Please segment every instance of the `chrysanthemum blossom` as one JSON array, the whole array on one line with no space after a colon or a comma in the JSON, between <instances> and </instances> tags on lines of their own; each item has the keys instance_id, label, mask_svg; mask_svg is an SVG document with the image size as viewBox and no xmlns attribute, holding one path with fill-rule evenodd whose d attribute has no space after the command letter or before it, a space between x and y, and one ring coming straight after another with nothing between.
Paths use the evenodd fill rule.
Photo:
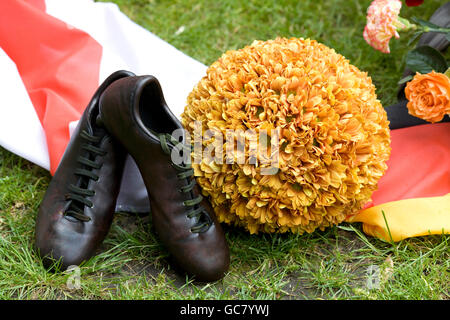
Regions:
<instances>
[{"instance_id":1,"label":"chrysanthemum blossom","mask_svg":"<svg viewBox=\"0 0 450 320\"><path fill-rule=\"evenodd\" d=\"M400 0L374 0L369 7L367 11L367 23L363 32L363 36L367 43L377 50L378 50L384 53L390 53L389 42L392 37L399 38L398 30L405 27L398 19L402 3Z\"/></svg>"},{"instance_id":2,"label":"chrysanthemum blossom","mask_svg":"<svg viewBox=\"0 0 450 320\"><path fill-rule=\"evenodd\" d=\"M209 197L219 221L246 228L250 233L265 232L310 232L340 223L348 216L355 214L369 201L378 181L387 168L386 162L390 153L390 139L387 116L375 93L375 88L368 74L359 70L340 54L314 40L276 38L268 41L256 41L251 45L239 50L228 51L209 67L206 74L190 93L182 118L183 125L190 133L194 141L194 124L201 123L203 131L212 130L222 132L223 136L249 130L271 132L270 128L279 130L279 169L274 175L261 174L263 165L259 163L253 164L245 156L245 164L239 161L218 163L205 159L200 163L193 163L195 175L204 195ZM202 150L208 150L219 145L215 139L203 139ZM237 141L231 149L236 160L239 156L239 149ZM246 155L249 149L249 141L244 139ZM223 145L223 154L229 146L228 142ZM272 143L270 135L267 139L268 145Z\"/></svg>"}]
</instances>

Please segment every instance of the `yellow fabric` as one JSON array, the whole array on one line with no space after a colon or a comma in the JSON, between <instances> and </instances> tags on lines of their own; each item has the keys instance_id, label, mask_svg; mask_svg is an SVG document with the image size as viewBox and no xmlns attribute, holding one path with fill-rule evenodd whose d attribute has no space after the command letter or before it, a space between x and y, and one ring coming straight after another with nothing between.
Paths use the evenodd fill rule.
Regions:
<instances>
[{"instance_id":1,"label":"yellow fabric","mask_svg":"<svg viewBox=\"0 0 450 320\"><path fill-rule=\"evenodd\" d=\"M390 202L365 209L356 215L347 219L346 222L363 222L363 233L388 241L392 241L396 242L406 238L436 234L450 234L450 193L444 196L424 198L409 199Z\"/></svg>"}]
</instances>

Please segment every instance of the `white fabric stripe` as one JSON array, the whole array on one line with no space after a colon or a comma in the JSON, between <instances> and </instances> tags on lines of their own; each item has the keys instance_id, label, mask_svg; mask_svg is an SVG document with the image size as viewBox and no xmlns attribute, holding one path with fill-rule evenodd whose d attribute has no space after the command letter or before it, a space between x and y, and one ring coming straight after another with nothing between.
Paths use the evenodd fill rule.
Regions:
<instances>
[{"instance_id":1,"label":"white fabric stripe","mask_svg":"<svg viewBox=\"0 0 450 320\"><path fill-rule=\"evenodd\" d=\"M48 170L50 167L47 145L44 131L15 64L4 51L0 47L0 69L2 73L0 79L0 95L1 99L0 112L0 145L6 149Z\"/></svg>"}]
</instances>

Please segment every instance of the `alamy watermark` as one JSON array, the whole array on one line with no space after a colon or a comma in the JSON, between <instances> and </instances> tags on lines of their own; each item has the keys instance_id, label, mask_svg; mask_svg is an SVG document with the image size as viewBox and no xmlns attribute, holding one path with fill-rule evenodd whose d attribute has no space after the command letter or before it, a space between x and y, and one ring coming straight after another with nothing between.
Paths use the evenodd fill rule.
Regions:
<instances>
[{"instance_id":1,"label":"alamy watermark","mask_svg":"<svg viewBox=\"0 0 450 320\"><path fill-rule=\"evenodd\" d=\"M71 265L67 268L66 272L70 274L66 282L66 286L71 290L77 289L75 290L77 290L81 288L81 271L79 266L75 265Z\"/></svg>"},{"instance_id":2,"label":"alamy watermark","mask_svg":"<svg viewBox=\"0 0 450 320\"><path fill-rule=\"evenodd\" d=\"M366 288L370 290L375 289L379 289L393 276L394 270L394 264L392 259L389 255L385 260L380 266L376 265L369 265L366 271Z\"/></svg>"},{"instance_id":3,"label":"alamy watermark","mask_svg":"<svg viewBox=\"0 0 450 320\"><path fill-rule=\"evenodd\" d=\"M209 164L213 163L219 165L224 164L250 164L259 167L261 175L273 175L277 173L279 169L279 139L281 129L278 127L271 130L261 129L234 130L230 129L225 129L225 134L220 130L216 128L208 129L203 132L202 123L199 121L194 121L193 143L190 135L183 129L177 129L172 133L172 137L179 141L185 136L184 145L193 145L193 152L192 161L190 152L184 152L180 142L179 146L172 149L171 156L172 161L176 164L189 163L200 164L203 162ZM203 142L209 141L207 147L203 149Z\"/></svg>"}]
</instances>

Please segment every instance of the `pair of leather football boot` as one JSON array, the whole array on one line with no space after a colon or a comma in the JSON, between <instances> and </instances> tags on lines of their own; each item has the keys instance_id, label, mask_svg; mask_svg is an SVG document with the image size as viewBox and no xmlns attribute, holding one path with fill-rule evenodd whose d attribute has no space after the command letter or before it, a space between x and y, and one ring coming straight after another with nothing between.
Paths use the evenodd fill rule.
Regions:
<instances>
[{"instance_id":1,"label":"pair of leather football boot","mask_svg":"<svg viewBox=\"0 0 450 320\"><path fill-rule=\"evenodd\" d=\"M166 105L159 82L152 76L138 76L126 71L117 71L107 78L97 90L84 112L46 192L37 217L35 245L46 267L53 266L56 259L64 270L71 265L77 265L90 258L107 235L112 222L126 155L130 154L137 164L148 192L154 229L160 239L180 267L199 281L214 281L222 278L229 265L229 250L222 230L209 204L202 196L193 176L193 170L187 161L174 161L173 155L182 153L190 155L190 147L185 144L186 139L182 126ZM175 139L171 134L178 129L182 139Z\"/></svg>"}]
</instances>

